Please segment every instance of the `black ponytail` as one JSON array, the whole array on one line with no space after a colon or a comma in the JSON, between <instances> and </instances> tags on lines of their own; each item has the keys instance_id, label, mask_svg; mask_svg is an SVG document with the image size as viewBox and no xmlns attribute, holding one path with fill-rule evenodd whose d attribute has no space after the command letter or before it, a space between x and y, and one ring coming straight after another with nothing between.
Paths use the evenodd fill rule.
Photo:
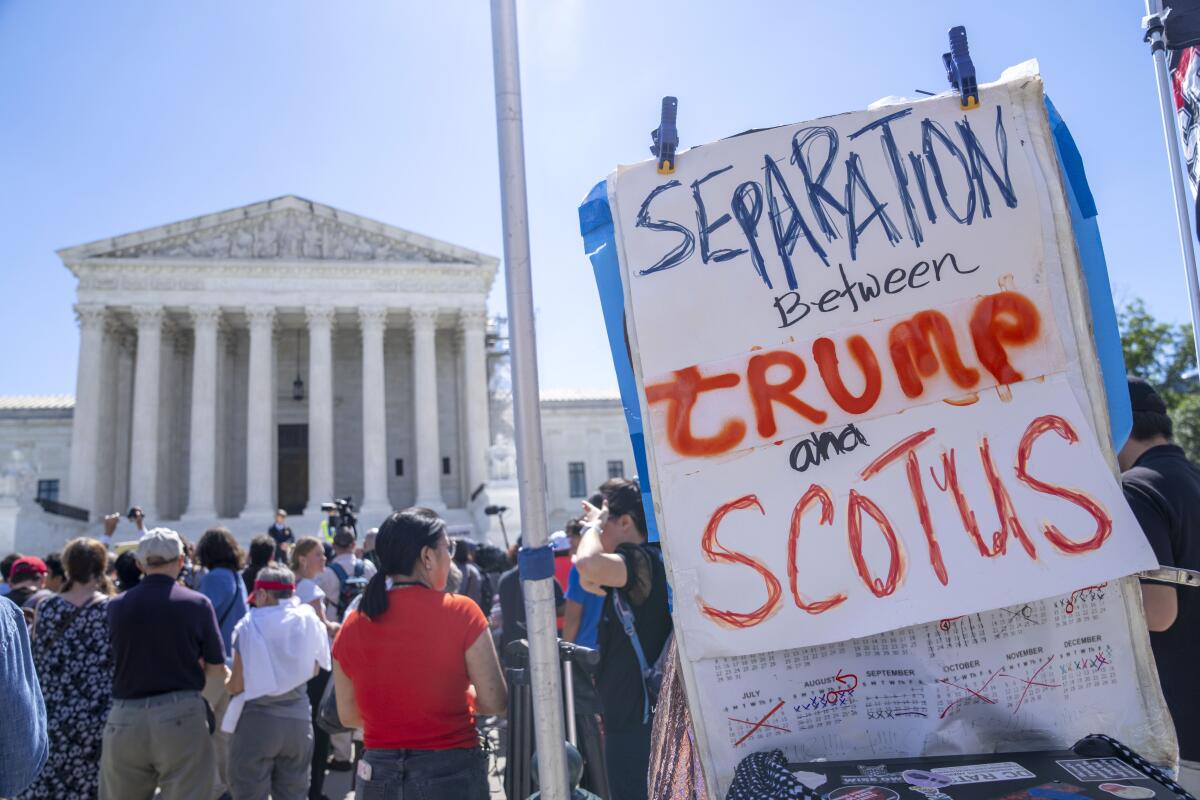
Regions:
<instances>
[{"instance_id":1,"label":"black ponytail","mask_svg":"<svg viewBox=\"0 0 1200 800\"><path fill-rule=\"evenodd\" d=\"M387 582L390 575L411 575L425 547L436 547L446 528L445 524L434 511L419 506L392 513L381 525L376 538L375 551L379 559L379 569L369 581L362 598L361 611L373 622L388 610L388 593Z\"/></svg>"}]
</instances>

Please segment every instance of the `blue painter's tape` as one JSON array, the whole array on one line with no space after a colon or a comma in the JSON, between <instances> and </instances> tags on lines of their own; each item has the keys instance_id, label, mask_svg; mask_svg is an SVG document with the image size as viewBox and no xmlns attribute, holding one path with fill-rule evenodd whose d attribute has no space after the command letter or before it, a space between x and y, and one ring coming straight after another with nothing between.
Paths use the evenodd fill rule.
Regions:
<instances>
[{"instance_id":1,"label":"blue painter's tape","mask_svg":"<svg viewBox=\"0 0 1200 800\"><path fill-rule=\"evenodd\" d=\"M519 576L522 581L528 581L541 580L554 577L555 571L555 565L553 548L549 543L540 547L534 548L522 547L518 552L518 568Z\"/></svg>"},{"instance_id":2,"label":"blue painter's tape","mask_svg":"<svg viewBox=\"0 0 1200 800\"><path fill-rule=\"evenodd\" d=\"M639 400L634 372L625 335L625 308L612 217L608 199L606 181L601 181L591 190L579 209L580 226L586 252L592 264L602 307L602 311L633 451L640 483L649 541L658 541L659 535L655 519Z\"/></svg>"},{"instance_id":3,"label":"blue painter's tape","mask_svg":"<svg viewBox=\"0 0 1200 800\"><path fill-rule=\"evenodd\" d=\"M1097 222L1097 208L1086 177L1081 157L1068 128L1047 95L1045 103L1068 199L1078 252L1087 289L1092 323L1092 333L1100 363L1109 416L1113 448L1120 450L1132 429L1132 416L1126 379L1126 370L1106 262Z\"/></svg>"}]
</instances>

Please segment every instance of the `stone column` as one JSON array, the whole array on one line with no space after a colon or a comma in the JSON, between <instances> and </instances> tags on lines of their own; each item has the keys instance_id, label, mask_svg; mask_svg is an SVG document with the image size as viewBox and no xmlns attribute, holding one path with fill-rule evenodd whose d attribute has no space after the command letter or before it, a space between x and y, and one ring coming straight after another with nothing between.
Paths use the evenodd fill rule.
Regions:
<instances>
[{"instance_id":1,"label":"stone column","mask_svg":"<svg viewBox=\"0 0 1200 800\"><path fill-rule=\"evenodd\" d=\"M463 438L466 460L463 471L467 478L467 498L487 479L487 450L490 445L485 333L486 314L483 308L461 310L459 317L463 370L465 434Z\"/></svg>"},{"instance_id":2,"label":"stone column","mask_svg":"<svg viewBox=\"0 0 1200 800\"><path fill-rule=\"evenodd\" d=\"M320 504L332 500L334 491L332 333L335 310L331 307L307 307L306 312L309 337L308 457L309 496L305 514L320 517Z\"/></svg>"},{"instance_id":3,"label":"stone column","mask_svg":"<svg viewBox=\"0 0 1200 800\"><path fill-rule=\"evenodd\" d=\"M392 509L387 492L387 473L384 332L386 327L387 309L382 307L364 307L359 309L362 343L363 458L363 489L362 512L365 517L364 529L378 525Z\"/></svg>"},{"instance_id":4,"label":"stone column","mask_svg":"<svg viewBox=\"0 0 1200 800\"><path fill-rule=\"evenodd\" d=\"M81 304L74 307L80 327L80 347L77 371L76 400L72 423L67 502L71 505L88 510L93 520L108 512L96 506L97 469L101 468L97 457L100 432L101 391L104 383L103 366L104 361L106 309L103 305Z\"/></svg>"},{"instance_id":5,"label":"stone column","mask_svg":"<svg viewBox=\"0 0 1200 800\"><path fill-rule=\"evenodd\" d=\"M411 311L413 357L414 417L416 452L416 505L441 511L445 508L440 489L441 463L439 437L435 331L437 308L413 307Z\"/></svg>"},{"instance_id":6,"label":"stone column","mask_svg":"<svg viewBox=\"0 0 1200 800\"><path fill-rule=\"evenodd\" d=\"M275 432L273 364L273 327L276 310L270 306L247 306L246 311L250 335L248 363L248 398L246 452L246 503L241 516L260 516L268 519L276 507L272 493L274 467L273 463Z\"/></svg>"},{"instance_id":7,"label":"stone column","mask_svg":"<svg viewBox=\"0 0 1200 800\"><path fill-rule=\"evenodd\" d=\"M154 526L158 519L157 502L158 474L161 342L163 315L162 306L134 306L132 312L136 320L137 334L132 421L129 492L132 504L140 506L144 511L146 522Z\"/></svg>"},{"instance_id":8,"label":"stone column","mask_svg":"<svg viewBox=\"0 0 1200 800\"><path fill-rule=\"evenodd\" d=\"M213 519L217 516L215 479L216 473L217 363L217 339L221 313L217 306L190 308L194 331L194 343L192 368L189 479L188 502L184 517Z\"/></svg>"}]
</instances>

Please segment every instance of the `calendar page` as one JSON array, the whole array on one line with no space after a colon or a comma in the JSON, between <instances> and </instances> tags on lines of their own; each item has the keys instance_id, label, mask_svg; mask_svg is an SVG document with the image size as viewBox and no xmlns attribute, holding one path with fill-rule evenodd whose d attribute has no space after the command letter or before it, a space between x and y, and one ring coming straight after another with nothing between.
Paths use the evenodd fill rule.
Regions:
<instances>
[{"instance_id":1,"label":"calendar page","mask_svg":"<svg viewBox=\"0 0 1200 800\"><path fill-rule=\"evenodd\" d=\"M694 665L697 694L717 774L729 776L747 753L780 748L791 761L810 761L853 753L861 759L1054 748L1093 732L1122 729L1130 713L1140 713L1139 684L1119 584L1100 583L1054 598L950 618L858 639L790 650L698 660Z\"/></svg>"}]
</instances>

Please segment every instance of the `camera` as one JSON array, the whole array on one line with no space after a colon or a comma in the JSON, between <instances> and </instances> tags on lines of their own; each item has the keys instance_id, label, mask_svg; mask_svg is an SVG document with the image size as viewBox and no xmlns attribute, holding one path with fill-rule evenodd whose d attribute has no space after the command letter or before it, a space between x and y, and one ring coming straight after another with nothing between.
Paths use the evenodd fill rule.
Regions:
<instances>
[{"instance_id":1,"label":"camera","mask_svg":"<svg viewBox=\"0 0 1200 800\"><path fill-rule=\"evenodd\" d=\"M347 496L343 498L336 498L330 502L321 503L321 511L327 515L337 514L336 528L349 527L354 529L357 535L357 518L351 496Z\"/></svg>"}]
</instances>

